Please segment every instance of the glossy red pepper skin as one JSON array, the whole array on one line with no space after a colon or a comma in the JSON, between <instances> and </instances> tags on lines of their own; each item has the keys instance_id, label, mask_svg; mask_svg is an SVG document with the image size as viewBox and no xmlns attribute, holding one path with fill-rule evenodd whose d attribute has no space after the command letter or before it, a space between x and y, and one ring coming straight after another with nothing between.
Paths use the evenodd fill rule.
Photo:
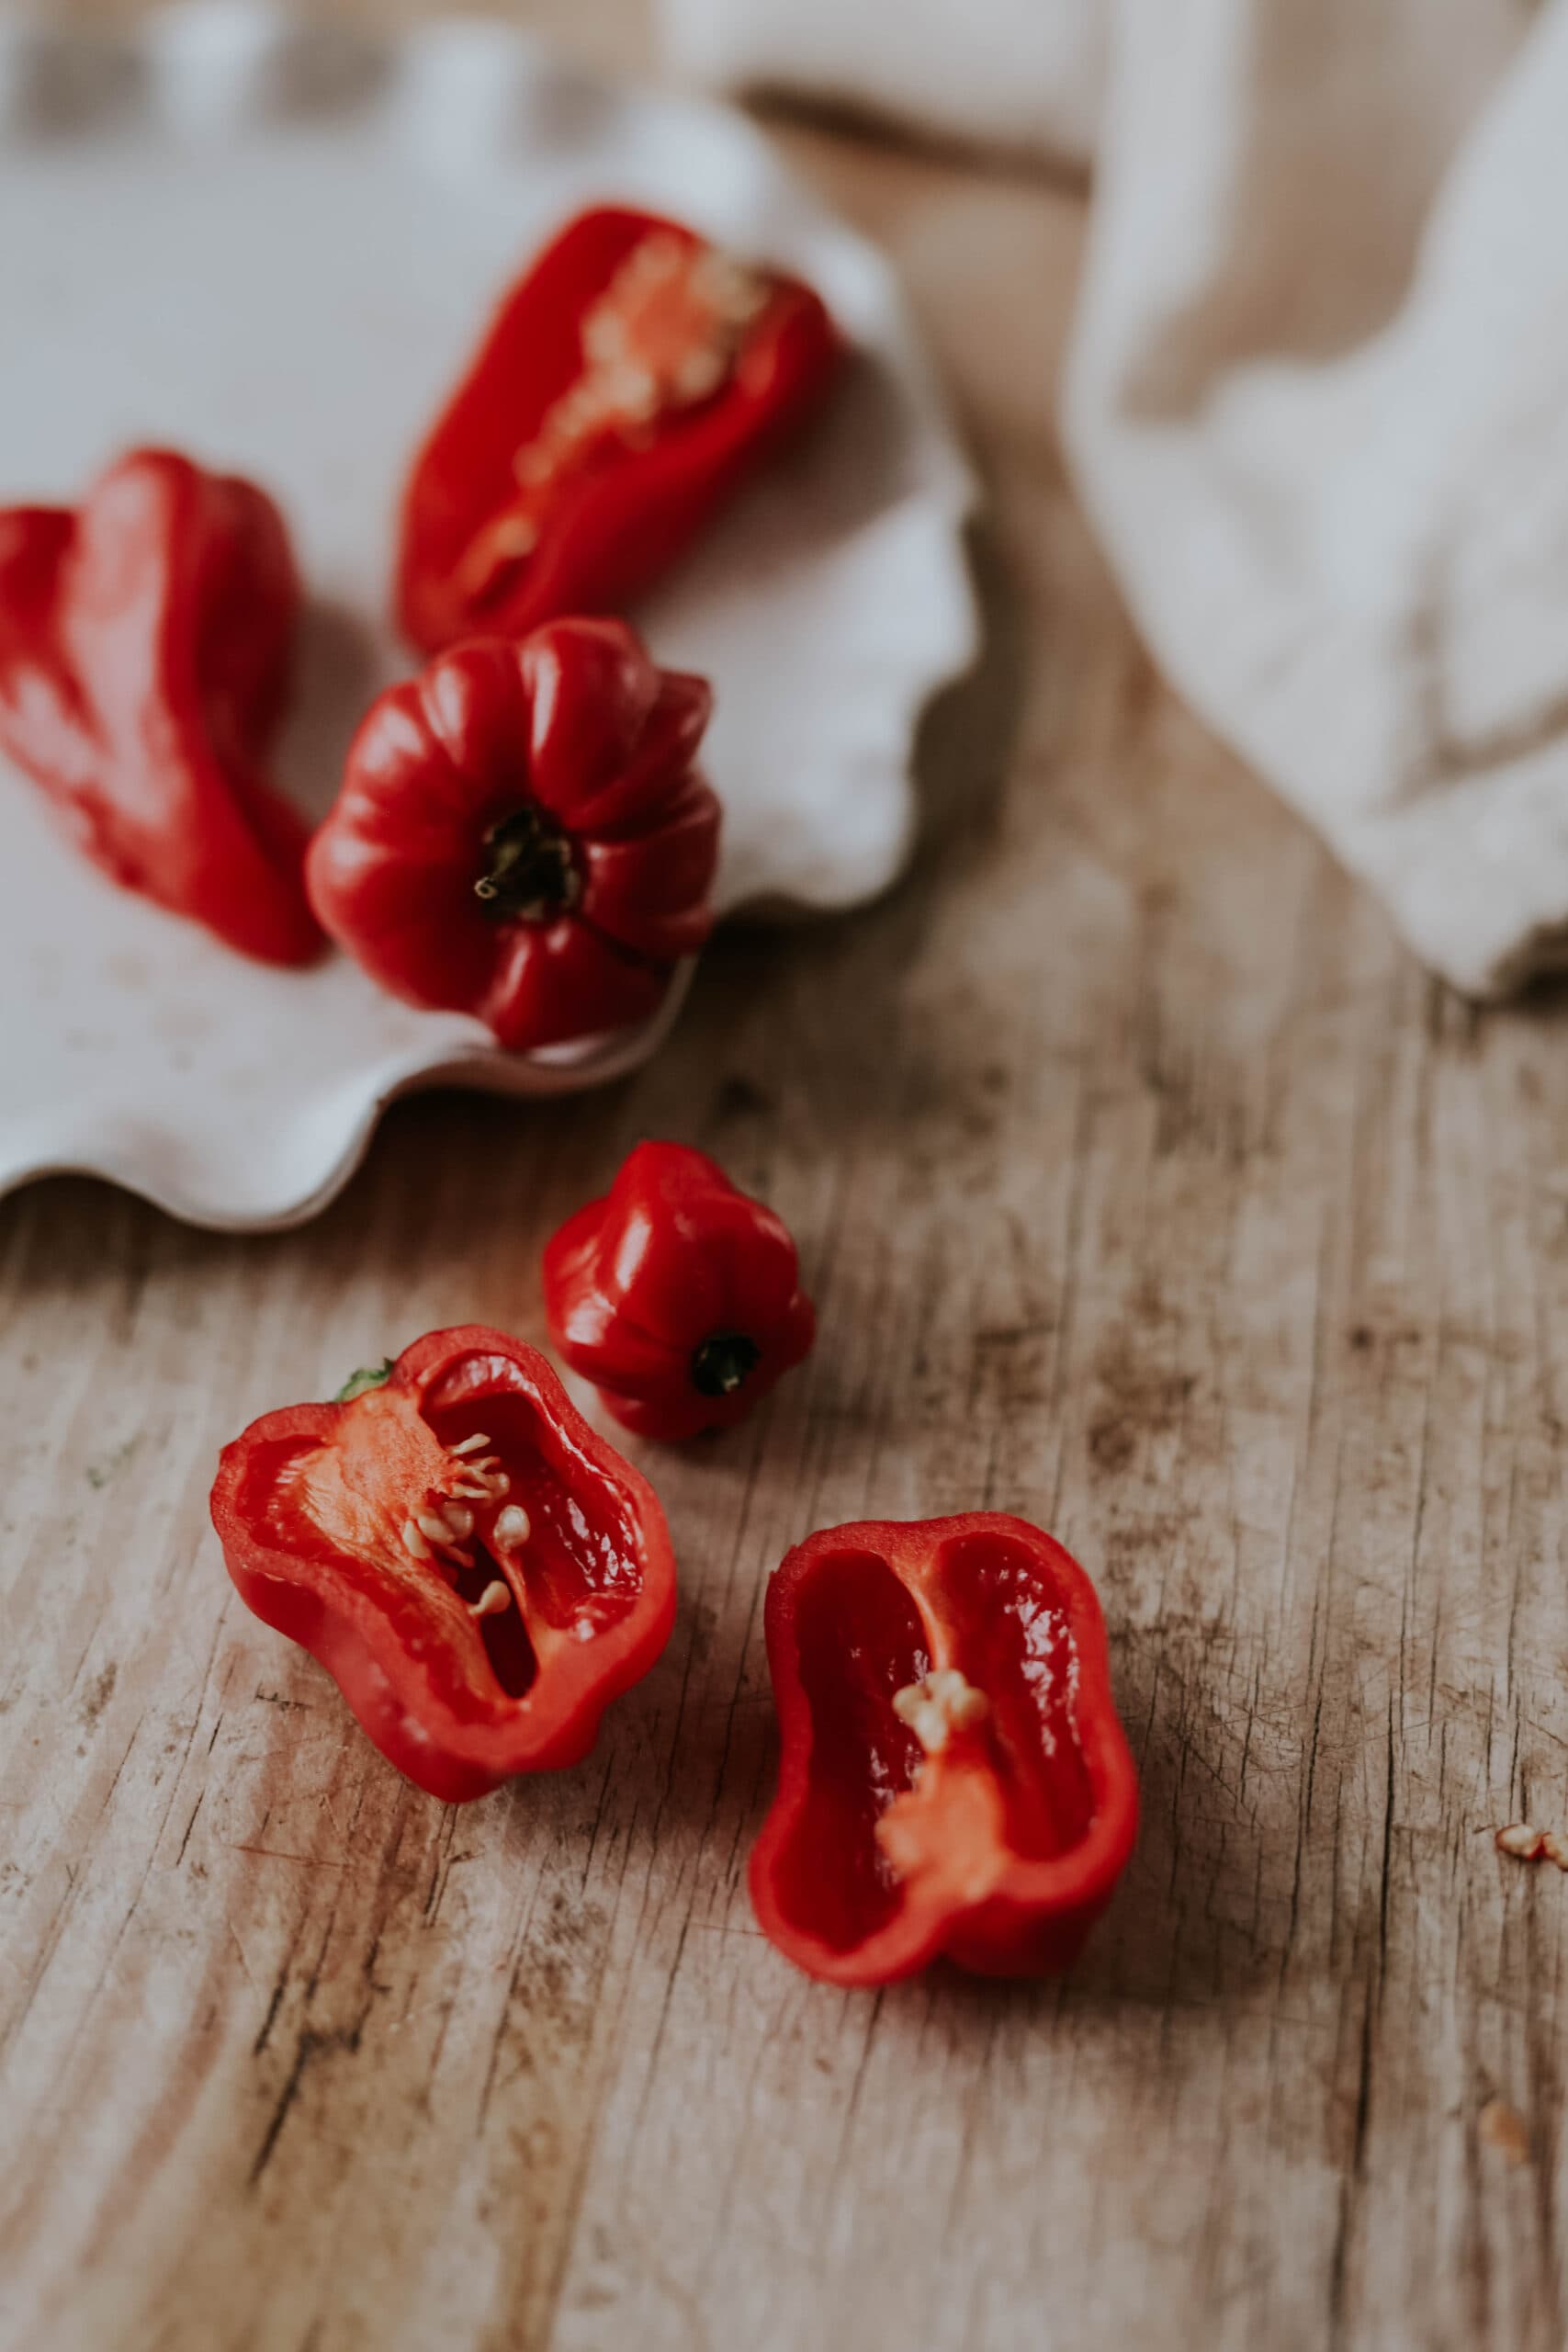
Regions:
<instances>
[{"instance_id":1,"label":"glossy red pepper skin","mask_svg":"<svg viewBox=\"0 0 1568 2352\"><path fill-rule=\"evenodd\" d=\"M1133 1848L1138 1815L1135 1773L1111 1695L1103 1619L1085 1573L1051 1536L1010 1515L976 1513L921 1522L864 1522L820 1531L790 1553L770 1581L765 1608L766 1642L782 1744L779 1787L749 1867L754 1910L768 1939L810 1975L848 1987L882 1984L911 1974L942 1954L979 1974L1027 1977L1066 1967L1110 1896ZM919 1703L933 1671L953 1684L934 1706Z\"/></svg>"},{"instance_id":2,"label":"glossy red pepper skin","mask_svg":"<svg viewBox=\"0 0 1568 2352\"><path fill-rule=\"evenodd\" d=\"M505 297L465 378L416 458L403 496L397 593L400 625L427 653L481 630L520 634L553 616L621 610L673 564L735 489L819 406L840 367L843 346L820 300L799 280L734 263L682 225L628 209L587 211L561 231Z\"/></svg>"},{"instance_id":3,"label":"glossy red pepper skin","mask_svg":"<svg viewBox=\"0 0 1568 2352\"><path fill-rule=\"evenodd\" d=\"M659 1009L677 960L696 951L712 929L708 895L717 857L719 803L692 764L712 703L702 678L657 669L632 631L617 620L570 619L550 624L521 641L479 639L456 648L373 705L352 744L338 800L311 843L307 870L310 899L326 929L385 989L414 1004L475 1013L510 1050L529 1050L635 1025Z\"/></svg>"},{"instance_id":4,"label":"glossy red pepper skin","mask_svg":"<svg viewBox=\"0 0 1568 2352\"><path fill-rule=\"evenodd\" d=\"M344 1402L303 1405L265 1415L222 1452L211 1511L232 1581L254 1613L308 1649L327 1668L376 1747L422 1789L447 1803L478 1798L515 1774L574 1764L592 1747L604 1706L646 1673L664 1648L673 1619L676 1569L666 1521L650 1487L579 1416L546 1360L531 1347L481 1326L430 1333L405 1351L382 1382ZM494 1584L506 1588L507 1604L476 1615L473 1604ZM419 1531L453 1523L468 1536L441 1544Z\"/></svg>"},{"instance_id":5,"label":"glossy red pepper skin","mask_svg":"<svg viewBox=\"0 0 1568 2352\"><path fill-rule=\"evenodd\" d=\"M107 469L78 509L35 507L0 511L0 747L47 792L82 851L115 881L203 924L241 953L283 966L309 962L325 944L303 892L304 821L266 783L263 766L284 707L299 592L284 526L270 500L247 481L208 474L175 453L140 449Z\"/></svg>"},{"instance_id":6,"label":"glossy red pepper skin","mask_svg":"<svg viewBox=\"0 0 1568 2352\"><path fill-rule=\"evenodd\" d=\"M813 1305L800 1289L796 1247L781 1219L765 1204L739 1191L707 1156L682 1145L645 1140L625 1160L607 1196L589 1202L559 1228L547 1246L543 1267L546 1312L552 1342L564 1360L594 1385L606 1409L624 1426L645 1436L675 1442L737 1424L809 1349L816 1330Z\"/></svg>"}]
</instances>

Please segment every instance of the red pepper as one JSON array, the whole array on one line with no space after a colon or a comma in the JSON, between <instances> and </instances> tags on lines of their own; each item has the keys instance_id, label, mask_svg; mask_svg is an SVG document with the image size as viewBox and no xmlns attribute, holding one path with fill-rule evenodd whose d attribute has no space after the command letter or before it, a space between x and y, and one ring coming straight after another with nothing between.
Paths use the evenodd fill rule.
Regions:
<instances>
[{"instance_id":1,"label":"red pepper","mask_svg":"<svg viewBox=\"0 0 1568 2352\"><path fill-rule=\"evenodd\" d=\"M262 766L283 709L299 593L283 522L265 493L243 481L208 474L177 454L142 449L122 458L97 481L79 509L27 507L0 512L0 745L55 802L81 850L114 880L200 922L242 953L286 966L310 961L323 945L302 888L305 822L265 782Z\"/></svg>"},{"instance_id":2,"label":"red pepper","mask_svg":"<svg viewBox=\"0 0 1568 2352\"><path fill-rule=\"evenodd\" d=\"M733 490L818 406L839 368L842 346L822 302L803 282L738 261L678 224L634 209L589 210L561 231L507 294L467 375L416 459L404 494L398 575L399 616L411 639L429 652L479 629L518 634L563 613L619 610L674 563Z\"/></svg>"},{"instance_id":3,"label":"red pepper","mask_svg":"<svg viewBox=\"0 0 1568 2352\"><path fill-rule=\"evenodd\" d=\"M984 1975L1034 1975L1066 1966L1109 1898L1135 1839L1136 1775L1111 1698L1102 1614L1089 1577L1052 1537L1010 1515L976 1513L922 1522L865 1522L820 1531L792 1551L770 1581L765 1610L767 1648L783 1746L778 1792L750 1860L751 1898L763 1933L809 1974L843 1985L877 1985L913 1973L941 1954Z\"/></svg>"},{"instance_id":4,"label":"red pepper","mask_svg":"<svg viewBox=\"0 0 1568 2352\"><path fill-rule=\"evenodd\" d=\"M544 1252L544 1295L550 1337L563 1359L595 1385L605 1409L626 1428L647 1437L677 1441L736 1424L810 1348L816 1329L812 1303L799 1289L796 1248L783 1222L766 1205L738 1190L710 1158L679 1144L644 1141L625 1160L607 1196L587 1203L555 1233Z\"/></svg>"},{"instance_id":5,"label":"red pepper","mask_svg":"<svg viewBox=\"0 0 1568 2352\"><path fill-rule=\"evenodd\" d=\"M676 960L697 950L712 927L708 894L716 860L720 806L691 764L712 703L702 678L657 669L633 632L619 621L570 619L538 629L521 643L479 639L455 649L373 704L352 745L339 798L310 846L307 874L311 901L327 929L382 986L414 1004L470 1012L488 1023L504 1047L523 1051L629 1026L649 1017L662 1001Z\"/></svg>"},{"instance_id":6,"label":"red pepper","mask_svg":"<svg viewBox=\"0 0 1568 2352\"><path fill-rule=\"evenodd\" d=\"M422 1788L446 1802L474 1799L513 1774L575 1763L591 1749L604 1706L648 1671L666 1644L673 1618L676 1571L665 1519L650 1487L579 1415L538 1351L488 1328L468 1327L428 1334L379 1371L355 1375L336 1403L303 1405L265 1415L223 1451L210 1505L231 1578L254 1612L308 1649L327 1668L376 1747Z\"/></svg>"}]
</instances>

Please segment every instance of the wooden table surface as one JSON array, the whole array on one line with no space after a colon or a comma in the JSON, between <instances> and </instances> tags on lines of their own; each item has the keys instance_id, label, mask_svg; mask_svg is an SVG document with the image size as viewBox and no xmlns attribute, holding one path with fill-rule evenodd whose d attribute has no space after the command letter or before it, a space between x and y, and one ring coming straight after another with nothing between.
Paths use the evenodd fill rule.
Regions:
<instances>
[{"instance_id":1,"label":"wooden table surface","mask_svg":"<svg viewBox=\"0 0 1568 2352\"><path fill-rule=\"evenodd\" d=\"M1565 2339L1562 2099L1566 1879L1499 1858L1489 1833L1518 1815L1568 1827L1562 1428L1568 1416L1568 1071L1562 997L1477 1015L1421 974L1367 898L1153 679L1065 481L1049 411L1085 220L1073 190L798 125L777 133L811 181L895 253L990 484L985 673L929 727L924 765L956 808L905 886L876 910L810 932L736 933L714 948L674 1042L637 1080L563 1107L433 1095L394 1112L348 1193L304 1232L254 1241L199 1234L90 1182L43 1182L1 1208L3 1622L0 1647L0 2296L6 2352L531 2352L1171 2346L1560 2346ZM406 1785L357 1733L325 1674L249 1617L228 1585L205 1513L216 1448L246 1421L440 1324L483 1317L538 1340L540 1243L649 1132L705 1146L790 1219L822 1313L818 1352L750 1428L705 1449L642 1453L673 1521L683 1593L672 1644L580 1769L449 1810ZM1146 1808L1139 1849L1101 1932L1066 1982L1002 1989L943 1973L874 1997L811 1985L757 1934L742 1877L775 1765L759 1603L769 1566L814 1525L987 1505L1050 1525L1098 1577ZM552 11L599 55L636 60L644 38L632 1Z\"/></svg>"}]
</instances>

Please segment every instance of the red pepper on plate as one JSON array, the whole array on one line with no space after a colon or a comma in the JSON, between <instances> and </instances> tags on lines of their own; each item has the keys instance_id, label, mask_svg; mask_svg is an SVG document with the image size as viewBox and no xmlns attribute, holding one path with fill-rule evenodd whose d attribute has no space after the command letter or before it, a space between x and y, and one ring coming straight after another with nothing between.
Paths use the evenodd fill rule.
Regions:
<instances>
[{"instance_id":1,"label":"red pepper on plate","mask_svg":"<svg viewBox=\"0 0 1568 2352\"><path fill-rule=\"evenodd\" d=\"M324 926L379 983L408 1002L475 1013L510 1050L528 1050L629 1027L658 1010L676 965L707 938L720 815L718 801L692 764L712 703L704 679L658 669L623 622L570 618L540 628L520 643L491 638L459 645L373 704L351 747L340 796L310 848L308 879L311 901Z\"/></svg>"},{"instance_id":2,"label":"red pepper on plate","mask_svg":"<svg viewBox=\"0 0 1568 2352\"><path fill-rule=\"evenodd\" d=\"M649 1486L579 1416L546 1360L533 1348L481 1326L429 1333L380 1370L355 1375L336 1402L287 1408L258 1419L223 1452L210 1505L231 1577L251 1610L304 1646L327 1668L376 1747L422 1788L446 1802L474 1799L513 1774L575 1763L592 1747L604 1706L649 1670L666 1644L674 1614L675 1564L664 1516Z\"/></svg>"},{"instance_id":3,"label":"red pepper on plate","mask_svg":"<svg viewBox=\"0 0 1568 2352\"><path fill-rule=\"evenodd\" d=\"M266 783L263 766L284 706L299 591L281 516L262 492L244 481L207 473L176 453L142 449L120 458L92 488L80 508L21 507L0 512L0 748L46 790L83 852L115 881L205 925L239 952L284 966L309 962L324 944L304 895L305 821Z\"/></svg>"},{"instance_id":4,"label":"red pepper on plate","mask_svg":"<svg viewBox=\"0 0 1568 2352\"><path fill-rule=\"evenodd\" d=\"M811 1346L815 1310L799 1287L797 1250L784 1225L769 1207L738 1190L710 1158L677 1143L644 1141L625 1160L607 1196L588 1203L563 1225L547 1243L544 1261L544 1299L551 1340L564 1360L595 1385L605 1408L625 1426L645 1436L674 1441L738 1423Z\"/></svg>"},{"instance_id":5,"label":"red pepper on plate","mask_svg":"<svg viewBox=\"0 0 1568 2352\"><path fill-rule=\"evenodd\" d=\"M415 460L403 498L397 593L401 627L427 652L479 630L519 634L561 613L620 610L676 561L724 501L820 403L840 365L842 345L820 300L800 280L738 260L679 224L637 210L599 208L564 227L505 297L466 376Z\"/></svg>"},{"instance_id":6,"label":"red pepper on plate","mask_svg":"<svg viewBox=\"0 0 1568 2352\"><path fill-rule=\"evenodd\" d=\"M1111 1698L1102 1616L1089 1578L1052 1537L1015 1517L984 1511L922 1522L864 1522L819 1531L793 1550L771 1579L764 1610L767 1648L782 1742L779 1790L750 1860L750 1891L761 1929L784 1955L814 1976L846 1986L877 1985L913 1973L941 1954L985 1975L1034 1975L1068 1965L1110 1895L1134 1846L1137 1810L1135 1773Z\"/></svg>"}]
</instances>

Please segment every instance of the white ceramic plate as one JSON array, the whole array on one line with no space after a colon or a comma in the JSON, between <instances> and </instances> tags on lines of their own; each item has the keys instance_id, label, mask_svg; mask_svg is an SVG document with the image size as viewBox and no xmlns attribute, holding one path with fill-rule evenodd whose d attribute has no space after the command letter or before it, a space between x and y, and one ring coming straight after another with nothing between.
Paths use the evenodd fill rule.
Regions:
<instances>
[{"instance_id":1,"label":"white ceramic plate","mask_svg":"<svg viewBox=\"0 0 1568 2352\"><path fill-rule=\"evenodd\" d=\"M667 210L731 244L777 259L816 283L863 354L842 395L810 441L748 494L639 619L659 659L710 674L719 695L705 763L727 809L719 902L842 908L885 888L907 854L914 820L908 759L920 707L972 659L976 626L960 533L972 489L886 264L795 184L744 118L714 105L617 90L568 68L500 24L448 21L390 45L351 40L255 6L207 3L159 17L129 46L75 40L0 17L0 502L73 501L107 458L135 442L159 442L262 481L282 503L311 594L297 716L279 769L286 786L316 812L331 800L349 732L371 694L413 665L385 619L392 505L408 458L504 287L549 230L588 201L623 198ZM588 1085L645 1058L671 1021L582 1052L509 1058L468 1018L412 1012L384 997L343 956L299 975L258 967L99 877L58 838L33 786L0 764L0 1191L47 1170L101 1173L198 1224L254 1229L303 1220L346 1181L391 1096L437 1080L534 1094Z\"/></svg>"}]
</instances>

